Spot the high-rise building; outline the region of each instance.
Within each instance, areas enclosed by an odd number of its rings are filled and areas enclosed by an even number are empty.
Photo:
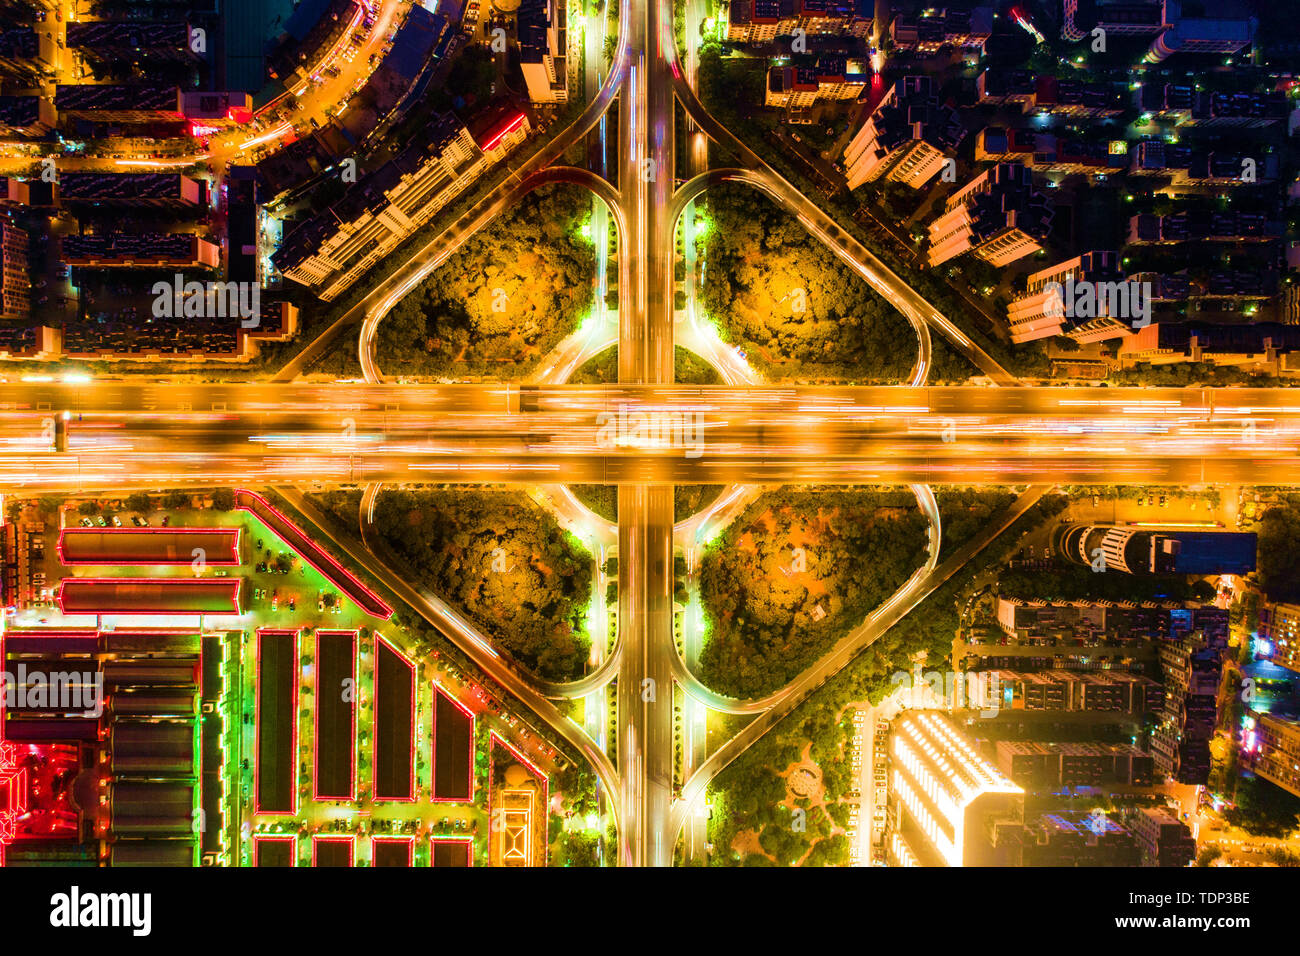
[[[1164,708],[1150,740],[1157,770],[1181,783],[1206,784],[1210,769],[1209,743],[1217,723],[1217,695],[1222,672],[1222,643],[1196,632],[1163,644],[1159,652],[1165,688]]]
[[[1139,717],[1153,711],[1161,705],[1164,695],[1159,683],[1149,678],[1125,671],[1048,669],[1039,671],[997,669],[984,672],[984,680],[976,683],[973,707],[987,713],[1106,713]]]
[[[531,102],[538,105],[562,104],[568,101],[567,80],[567,50],[566,5],[549,0],[523,0],[517,12],[517,29],[521,65]]]
[[[1260,637],[1268,642],[1268,659],[1274,663],[1293,671],[1300,672],[1300,605],[1281,602],[1277,603],[1261,603],[1260,608]]]
[[[997,740],[996,745],[998,767],[1017,784],[1029,790],[1045,787],[1055,789],[1065,786],[1098,786],[1113,783],[1141,786],[1153,784],[1153,756],[1128,743],[1114,744],[1087,742],[1056,743],[1034,740]]]
[[[1247,717],[1241,741],[1241,753],[1243,760],[1257,776],[1295,795],[1300,797],[1300,721],[1272,714],[1257,714]]]
[[[896,49],[924,53],[934,53],[946,47],[970,48],[982,46],[992,34],[994,19],[994,6],[979,5],[975,7],[926,9],[917,17],[898,15],[890,25],[889,35]]]
[[[796,30],[803,30],[806,36],[848,36],[865,37],[871,32],[875,11],[874,0],[730,0],[726,7],[727,43],[767,44],[779,36],[793,36]]]
[[[1101,28],[1108,35],[1149,35],[1159,33],[1166,28],[1163,19],[1164,0],[1091,0],[1063,0],[1062,37],[1076,42],[1088,36],[1094,28]]]
[[[1182,0],[1164,0],[1162,23],[1165,28],[1154,40],[1146,56],[1147,62],[1158,63],[1179,52],[1233,54],[1245,49],[1254,39],[1258,21],[1243,8],[1230,15],[1193,17],[1182,15]],[[1228,3],[1221,1],[1219,7],[1226,7]]]
[[[289,233],[271,262],[286,277],[318,290],[322,299],[330,301],[473,182],[529,133],[527,115],[519,113],[494,122],[476,138],[451,115],[434,118],[420,139],[382,167],[361,179],[343,198]]]
[[[807,109],[820,100],[853,100],[859,96],[868,83],[869,70],[861,61],[840,56],[818,57],[812,64],[796,65],[775,65],[768,70],[764,105],[796,111]]]
[[[1121,822],[1137,841],[1141,850],[1141,866],[1186,867],[1196,856],[1196,845],[1189,828],[1164,809],[1143,807],[1128,809],[1121,814]]]
[[[1030,275],[1024,293],[1008,304],[1008,319],[1013,343],[1019,344],[1064,333],[1079,343],[1090,343],[1120,337],[1131,331],[1130,286],[1125,282],[1118,252],[1112,251],[1091,251]],[[1075,309],[1076,297],[1063,292],[1067,287],[1085,289],[1090,292],[1091,309]]]
[[[1056,551],[1068,560],[1106,571],[1116,570],[1131,574],[1245,574],[1256,569],[1256,535],[1251,532],[1166,530],[1152,530],[1126,526],[1098,526],[1070,525],[1058,531],[1055,538]]]
[[[0,318],[17,319],[28,317],[30,311],[31,275],[28,254],[28,234],[7,218],[0,218],[0,293]]]
[[[890,741],[891,775],[889,790],[890,812],[885,841],[888,861],[895,866],[975,866],[995,864],[996,833],[1000,827],[1022,827],[1024,792],[977,752],[973,742],[945,716],[935,711],[909,711],[893,722]]]
[[[930,246],[927,260],[932,267],[970,251],[995,266],[1005,266],[1041,249],[1051,224],[1052,210],[1049,201],[1034,189],[1031,171],[1019,162],[998,164],[974,178],[971,182],[948,198],[943,212],[929,226]]]
[[[1141,853],[1137,840],[1130,831],[1107,813],[1056,812],[1043,814],[1026,824],[1022,838],[1019,865],[1033,867],[1135,867],[1140,865]]]
[[[965,130],[953,109],[940,105],[932,80],[928,75],[902,77],[887,93],[851,141],[845,152],[844,163],[849,188],[854,189],[863,183],[884,177],[916,189],[928,182],[939,173],[965,137]]]

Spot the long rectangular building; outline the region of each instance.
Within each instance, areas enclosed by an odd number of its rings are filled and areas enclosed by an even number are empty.
[[[158,614],[181,615],[214,614],[241,615],[241,578],[124,578],[64,578],[60,585],[58,599],[60,610],[66,614]]]
[[[189,564],[201,556],[203,564],[220,565],[238,565],[240,528],[85,528],[65,527],[60,533],[58,548],[62,563],[69,566],[82,565],[148,566],[157,565]]]

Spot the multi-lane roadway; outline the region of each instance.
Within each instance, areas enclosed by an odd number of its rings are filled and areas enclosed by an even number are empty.
[[[1010,389],[818,386],[694,387],[663,385],[552,386],[216,384],[153,384],[125,381],[77,384],[27,382],[0,384],[0,487],[32,491],[154,488],[186,483],[259,482],[270,484],[396,482],[629,483],[1016,483],[1039,482],[1185,484],[1224,482],[1283,484],[1300,480],[1300,395],[1289,389],[1169,389],[1026,387]]]

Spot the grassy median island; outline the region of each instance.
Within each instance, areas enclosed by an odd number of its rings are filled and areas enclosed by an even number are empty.
[[[719,497],[725,486],[717,485],[692,484],[688,485],[674,485],[674,522],[680,522],[701,511]],[[575,484],[568,486],[580,503],[599,516],[610,522],[617,522],[618,509],[617,502],[617,485],[605,485]]]
[[[518,380],[534,369],[543,356],[579,326],[593,304],[595,258],[592,242],[582,231],[591,209],[591,193],[568,185],[539,188],[461,246],[440,268],[409,292],[380,323],[376,334],[377,361],[385,375],[458,379]]]
[[[779,688],[801,672],[896,590],[925,559],[926,523],[908,491],[828,491],[783,490],[765,494],[705,550],[700,575],[701,599],[707,615],[707,635],[701,661],[705,683],[719,692],[741,697],[759,696]]]
[[[674,380],[675,384],[708,385],[722,384],[722,379],[718,372],[699,355],[676,345],[674,357]],[[613,346],[594,356],[574,371],[569,380],[569,384],[612,384],[618,381],[618,346]]]
[[[774,381],[892,383],[905,381],[916,360],[916,336],[908,322],[846,265],[806,232],[799,222],[755,190],[731,183],[708,190],[702,202],[705,222],[700,252],[706,268],[700,300],[725,340],[740,347],[755,368]]]
[[[568,680],[581,676],[589,649],[586,620],[594,572],[594,559],[575,538],[563,531],[549,514],[515,491],[442,489],[425,491],[389,490],[379,497],[375,511],[375,532],[404,562],[413,582],[446,600],[486,634],[493,642],[545,679]]]

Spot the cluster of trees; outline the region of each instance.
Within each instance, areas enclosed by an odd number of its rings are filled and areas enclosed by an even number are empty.
[[[575,329],[592,303],[595,259],[591,243],[577,235],[577,224],[590,212],[591,195],[573,186],[544,187],[530,194],[504,218],[468,240],[441,268],[404,297],[378,326],[376,347],[380,366],[390,375],[459,377],[466,376],[520,377],[530,371],[549,350]]]
[[[547,680],[569,680],[581,675],[590,644],[584,628],[594,568],[592,558],[575,538],[560,529],[551,516],[517,492],[464,490],[413,491],[393,490],[379,497],[375,515],[376,531],[424,586],[450,603],[490,636],[494,643]]]
[[[1100,573],[1081,565],[1063,565],[1051,570],[1036,570],[1012,569],[1004,571],[999,579],[999,590],[1004,597],[1037,598],[1048,600],[1129,600],[1136,601],[1159,600],[1182,601],[1195,600],[1206,601],[1213,598],[1215,588],[1204,580],[1191,581],[1185,576],[1145,576],[1113,571]]]
[[[674,485],[674,520],[678,522],[690,517],[701,511],[715,500],[722,492],[725,486],[719,485],[696,484],[692,485]]]
[[[580,484],[574,484],[569,486],[575,497],[585,506],[594,513],[610,522],[617,522],[617,485]]]
[[[974,376],[981,374],[977,368],[963,355],[954,348],[945,337],[932,331],[931,336],[931,358],[927,383],[933,385],[955,385],[964,383]]]
[[[1116,385],[1139,385],[1157,387],[1175,387],[1193,385],[1206,385],[1211,386],[1288,384],[1274,376],[1255,374],[1239,368],[1215,365],[1211,362],[1188,362],[1164,364],[1139,363],[1129,368],[1113,368],[1108,375],[1108,381]]]
[[[923,560],[926,524],[908,492],[835,491],[814,493],[784,490],[762,496],[706,550],[700,570],[701,597],[708,616],[708,638],[701,658],[704,680],[717,691],[740,697],[758,696],[776,689],[792,679],[902,584]]]
[[[704,306],[720,323],[727,338],[745,350],[751,364],[773,378],[891,382],[903,381],[914,364],[915,349],[902,345],[916,340],[907,321],[829,250],[809,236],[801,224],[761,194],[738,185],[727,184],[708,191],[707,205],[714,224],[704,238],[710,278],[701,293]]]
[[[962,489],[949,488],[937,491],[935,495],[939,510],[941,527],[940,561],[946,559],[963,544],[986,527],[992,517],[1001,512],[1014,501],[1016,496],[1007,489],[984,489],[978,488]]]
[[[181,489],[173,489],[157,499],[143,492],[133,492],[120,501],[84,500],[78,506],[78,513],[88,516],[102,514],[111,515],[116,509],[142,514],[148,514],[159,508],[172,511],[189,508],[192,504],[192,493]],[[234,489],[219,486],[210,493],[213,508],[222,511],[234,510],[235,505]],[[49,502],[51,510],[57,505]],[[43,498],[42,505],[48,504]]]
[[[698,355],[677,345],[674,356],[674,381],[679,384],[704,385],[722,384],[722,378],[715,368]]]
[[[1300,495],[1286,495],[1281,504],[1270,508],[1260,518],[1257,528],[1257,574],[1261,588],[1271,601],[1300,601],[1300,562],[1295,561],[1295,542],[1300,539]]]
[[[710,839],[716,848],[710,862],[715,865],[788,866],[801,859],[804,866],[844,865],[848,859],[848,844],[843,834],[832,834],[833,828],[847,829],[850,805],[841,801],[853,784],[846,746],[853,731],[851,712],[836,713],[839,708],[802,709],[772,732],[760,739],[741,759],[722,772],[712,787],[723,795],[716,805],[710,828]],[[779,773],[800,760],[806,746],[821,771],[824,808],[801,796],[792,802],[804,813],[800,820],[783,802],[788,797],[786,781]],[[762,853],[741,854],[733,848],[739,834],[746,832],[757,833]]]
[[[618,349],[616,345],[597,354],[575,370],[568,380],[570,384],[592,385],[617,383],[618,377]]]
[[[560,865],[572,867],[595,867],[599,865],[599,853],[600,835],[597,831],[583,830],[562,830],[555,841],[556,852]]]
[[[1234,805],[1223,810],[1222,817],[1231,825],[1240,827],[1251,835],[1272,838],[1284,838],[1300,825],[1300,799],[1272,784],[1257,777],[1237,777],[1234,798]]]

